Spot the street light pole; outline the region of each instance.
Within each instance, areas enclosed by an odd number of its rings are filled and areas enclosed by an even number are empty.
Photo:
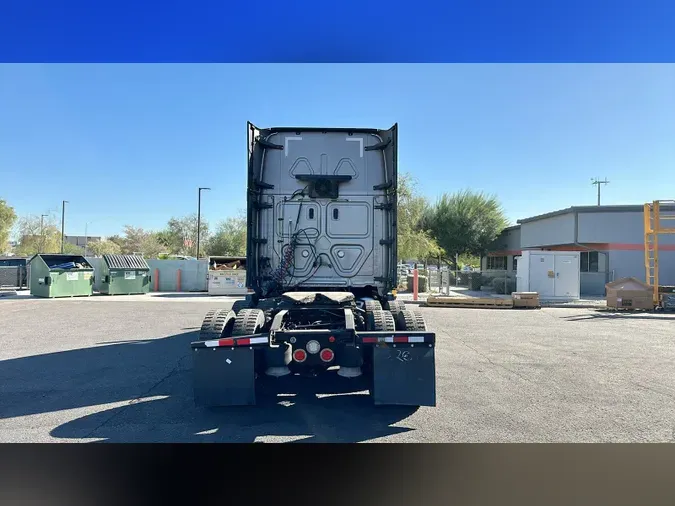
[[[88,225],[92,222],[88,222],[86,223],[85,224],[85,243],[84,250],[85,256],[87,255],[88,237]]]
[[[63,202],[62,200],[62,211],[61,232],[61,254],[65,253],[64,252],[64,238],[65,238],[64,234],[65,214],[65,204],[70,202],[64,200]]]
[[[201,222],[201,192],[204,190],[210,190],[210,188],[202,187],[198,187],[198,205],[197,228],[197,237],[196,254],[196,258],[199,259],[200,240]]]
[[[38,253],[42,253],[42,249],[44,241],[43,220],[44,217],[49,216],[47,215],[42,214],[41,216],[40,233],[40,238],[38,246]]]

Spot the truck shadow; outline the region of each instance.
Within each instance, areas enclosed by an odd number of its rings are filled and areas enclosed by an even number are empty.
[[[35,424],[43,425],[45,419],[56,425],[48,434],[56,438],[113,442],[252,442],[256,441],[345,442],[361,442],[410,431],[410,428],[391,426],[414,414],[417,408],[388,406],[375,407],[367,393],[357,392],[363,385],[362,381],[354,383],[334,374],[321,378],[286,378],[281,381],[266,379],[259,383],[256,406],[221,408],[199,408],[194,405],[192,394],[192,361],[189,343],[198,337],[195,331],[161,338],[146,340],[111,341],[87,348],[6,360],[0,368],[0,419],[49,414]],[[29,418],[25,423],[34,424]]]
[[[672,320],[675,316],[672,312],[637,311],[633,312],[623,311],[613,311],[604,309],[602,310],[596,310],[592,312],[581,315],[567,316],[562,318],[568,321],[576,321],[621,320],[642,320],[661,321]]]

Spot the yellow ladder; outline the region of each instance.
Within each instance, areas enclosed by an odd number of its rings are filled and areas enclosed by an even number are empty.
[[[659,247],[658,243],[660,234],[675,234],[675,228],[663,227],[661,223],[662,220],[675,220],[675,214],[661,213],[661,205],[675,205],[675,200],[657,200],[650,203],[644,204],[644,251],[645,259],[646,281],[653,289],[653,301],[656,306],[660,305],[659,294]]]

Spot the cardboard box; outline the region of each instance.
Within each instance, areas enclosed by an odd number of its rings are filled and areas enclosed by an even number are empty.
[[[665,309],[671,310],[675,310],[675,294],[670,293],[666,293],[661,295],[661,306]]]
[[[515,307],[540,307],[540,304],[538,292],[512,292],[513,306]]]
[[[606,302],[608,308],[654,309],[653,294],[652,287],[636,278],[628,277],[606,284]]]

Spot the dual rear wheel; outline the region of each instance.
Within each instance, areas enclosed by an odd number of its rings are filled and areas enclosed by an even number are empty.
[[[403,331],[426,331],[427,329],[425,320],[422,314],[418,311],[407,309],[405,305],[402,301],[389,301],[389,309],[385,310],[371,305],[370,309],[366,303],[366,330],[371,331],[382,331],[386,332]]]
[[[259,309],[246,308],[237,311],[224,309],[218,310],[212,310],[207,313],[203,321],[200,331],[200,340],[210,340],[236,336],[240,336],[254,334],[261,332],[265,324],[265,313]]]
[[[200,340],[208,340],[229,337],[255,334],[262,331],[267,320],[264,309],[254,308],[248,300],[236,301],[231,310],[222,309],[209,311],[203,321],[200,332]],[[426,323],[422,314],[418,311],[408,309],[403,301],[387,301],[387,309],[383,309],[379,301],[371,300],[365,302],[366,316],[366,330],[387,332],[402,331],[427,331]]]

